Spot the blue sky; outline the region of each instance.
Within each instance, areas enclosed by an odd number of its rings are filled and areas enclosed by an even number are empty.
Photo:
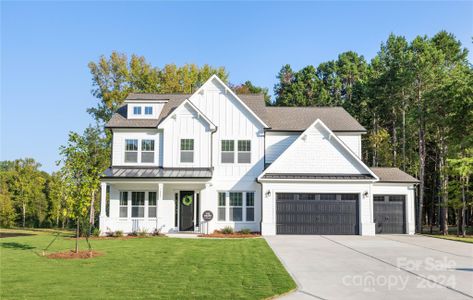
[[[58,147],[66,142],[69,131],[81,131],[94,120],[86,113],[86,108],[96,105],[97,101],[91,94],[91,77],[86,64],[115,50],[123,53],[144,55],[153,65],[193,63],[227,67],[232,84],[250,80],[255,84],[273,89],[277,73],[283,64],[289,63],[295,69],[333,59],[343,51],[353,50],[371,59],[391,32],[411,39],[418,35],[432,35],[443,29],[455,34],[470,51],[473,32],[473,1],[453,2],[426,1],[418,2],[287,2],[114,2],[3,2],[1,4],[1,139],[0,160],[32,157],[41,162],[45,171],[56,170],[55,161],[59,158]]]

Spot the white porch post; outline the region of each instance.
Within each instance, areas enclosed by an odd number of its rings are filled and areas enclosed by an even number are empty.
[[[107,184],[104,182],[102,182],[101,185],[101,198],[100,213],[100,217],[106,217],[106,202]]]
[[[158,226],[159,221],[158,223],[159,218],[158,214],[159,212],[158,208],[163,202],[163,183],[158,183],[158,190],[157,195],[158,195],[156,203],[156,230],[159,230]]]

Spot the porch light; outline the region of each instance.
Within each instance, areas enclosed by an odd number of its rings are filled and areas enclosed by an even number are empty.
[[[265,194],[266,197],[270,197],[271,195],[271,191],[269,190],[267,190]]]
[[[368,191],[365,191],[363,194],[364,198],[367,198],[368,196]]]

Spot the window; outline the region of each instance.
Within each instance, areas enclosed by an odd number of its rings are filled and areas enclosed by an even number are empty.
[[[136,115],[141,115],[141,108],[140,106],[136,106],[134,107],[133,108],[133,114]]]
[[[145,109],[145,115],[152,115],[153,113],[153,107],[151,106],[146,106]]]
[[[144,163],[153,163],[154,161],[154,149],[155,141],[153,140],[145,140],[145,139],[141,141],[141,162]]]
[[[337,195],[335,194],[320,194],[320,200],[333,201],[335,201],[337,197]]]
[[[137,218],[144,218],[144,204],[145,192],[132,192],[132,217]]]
[[[234,141],[232,140],[222,140],[221,143],[221,162],[224,163],[234,163]]]
[[[255,193],[253,192],[247,192],[246,195],[246,221],[254,221],[254,199]]]
[[[181,163],[193,163],[194,161],[194,140],[192,139],[181,139],[181,143],[180,147],[181,153],[181,160],[180,158]]]
[[[157,216],[157,193],[155,192],[149,192],[148,195],[148,217],[151,218],[156,218]]]
[[[238,163],[250,163],[251,161],[251,141],[249,140],[239,140],[238,143]]]
[[[341,194],[341,200],[344,201],[349,201],[358,200],[358,194]]]
[[[128,216],[128,192],[120,192],[120,200],[119,204],[120,208],[119,209],[119,217],[122,218],[127,218]]]
[[[242,193],[240,192],[230,192],[229,195],[230,195],[229,202],[229,220],[232,221],[241,221],[243,220],[242,215],[242,207],[243,203],[242,198]]]
[[[138,140],[136,139],[126,139],[125,142],[125,162],[137,163],[138,151]]]
[[[218,221],[225,221],[226,219],[226,194],[225,192],[221,192],[219,193],[218,204]]]

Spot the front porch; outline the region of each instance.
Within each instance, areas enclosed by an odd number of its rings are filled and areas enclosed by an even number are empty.
[[[100,228],[102,236],[108,232],[119,231],[126,233],[142,231],[152,232],[159,231],[163,233],[192,232],[200,233],[206,228],[201,216],[202,208],[201,200],[206,198],[207,179],[188,181],[165,181],[109,180],[102,181]]]

